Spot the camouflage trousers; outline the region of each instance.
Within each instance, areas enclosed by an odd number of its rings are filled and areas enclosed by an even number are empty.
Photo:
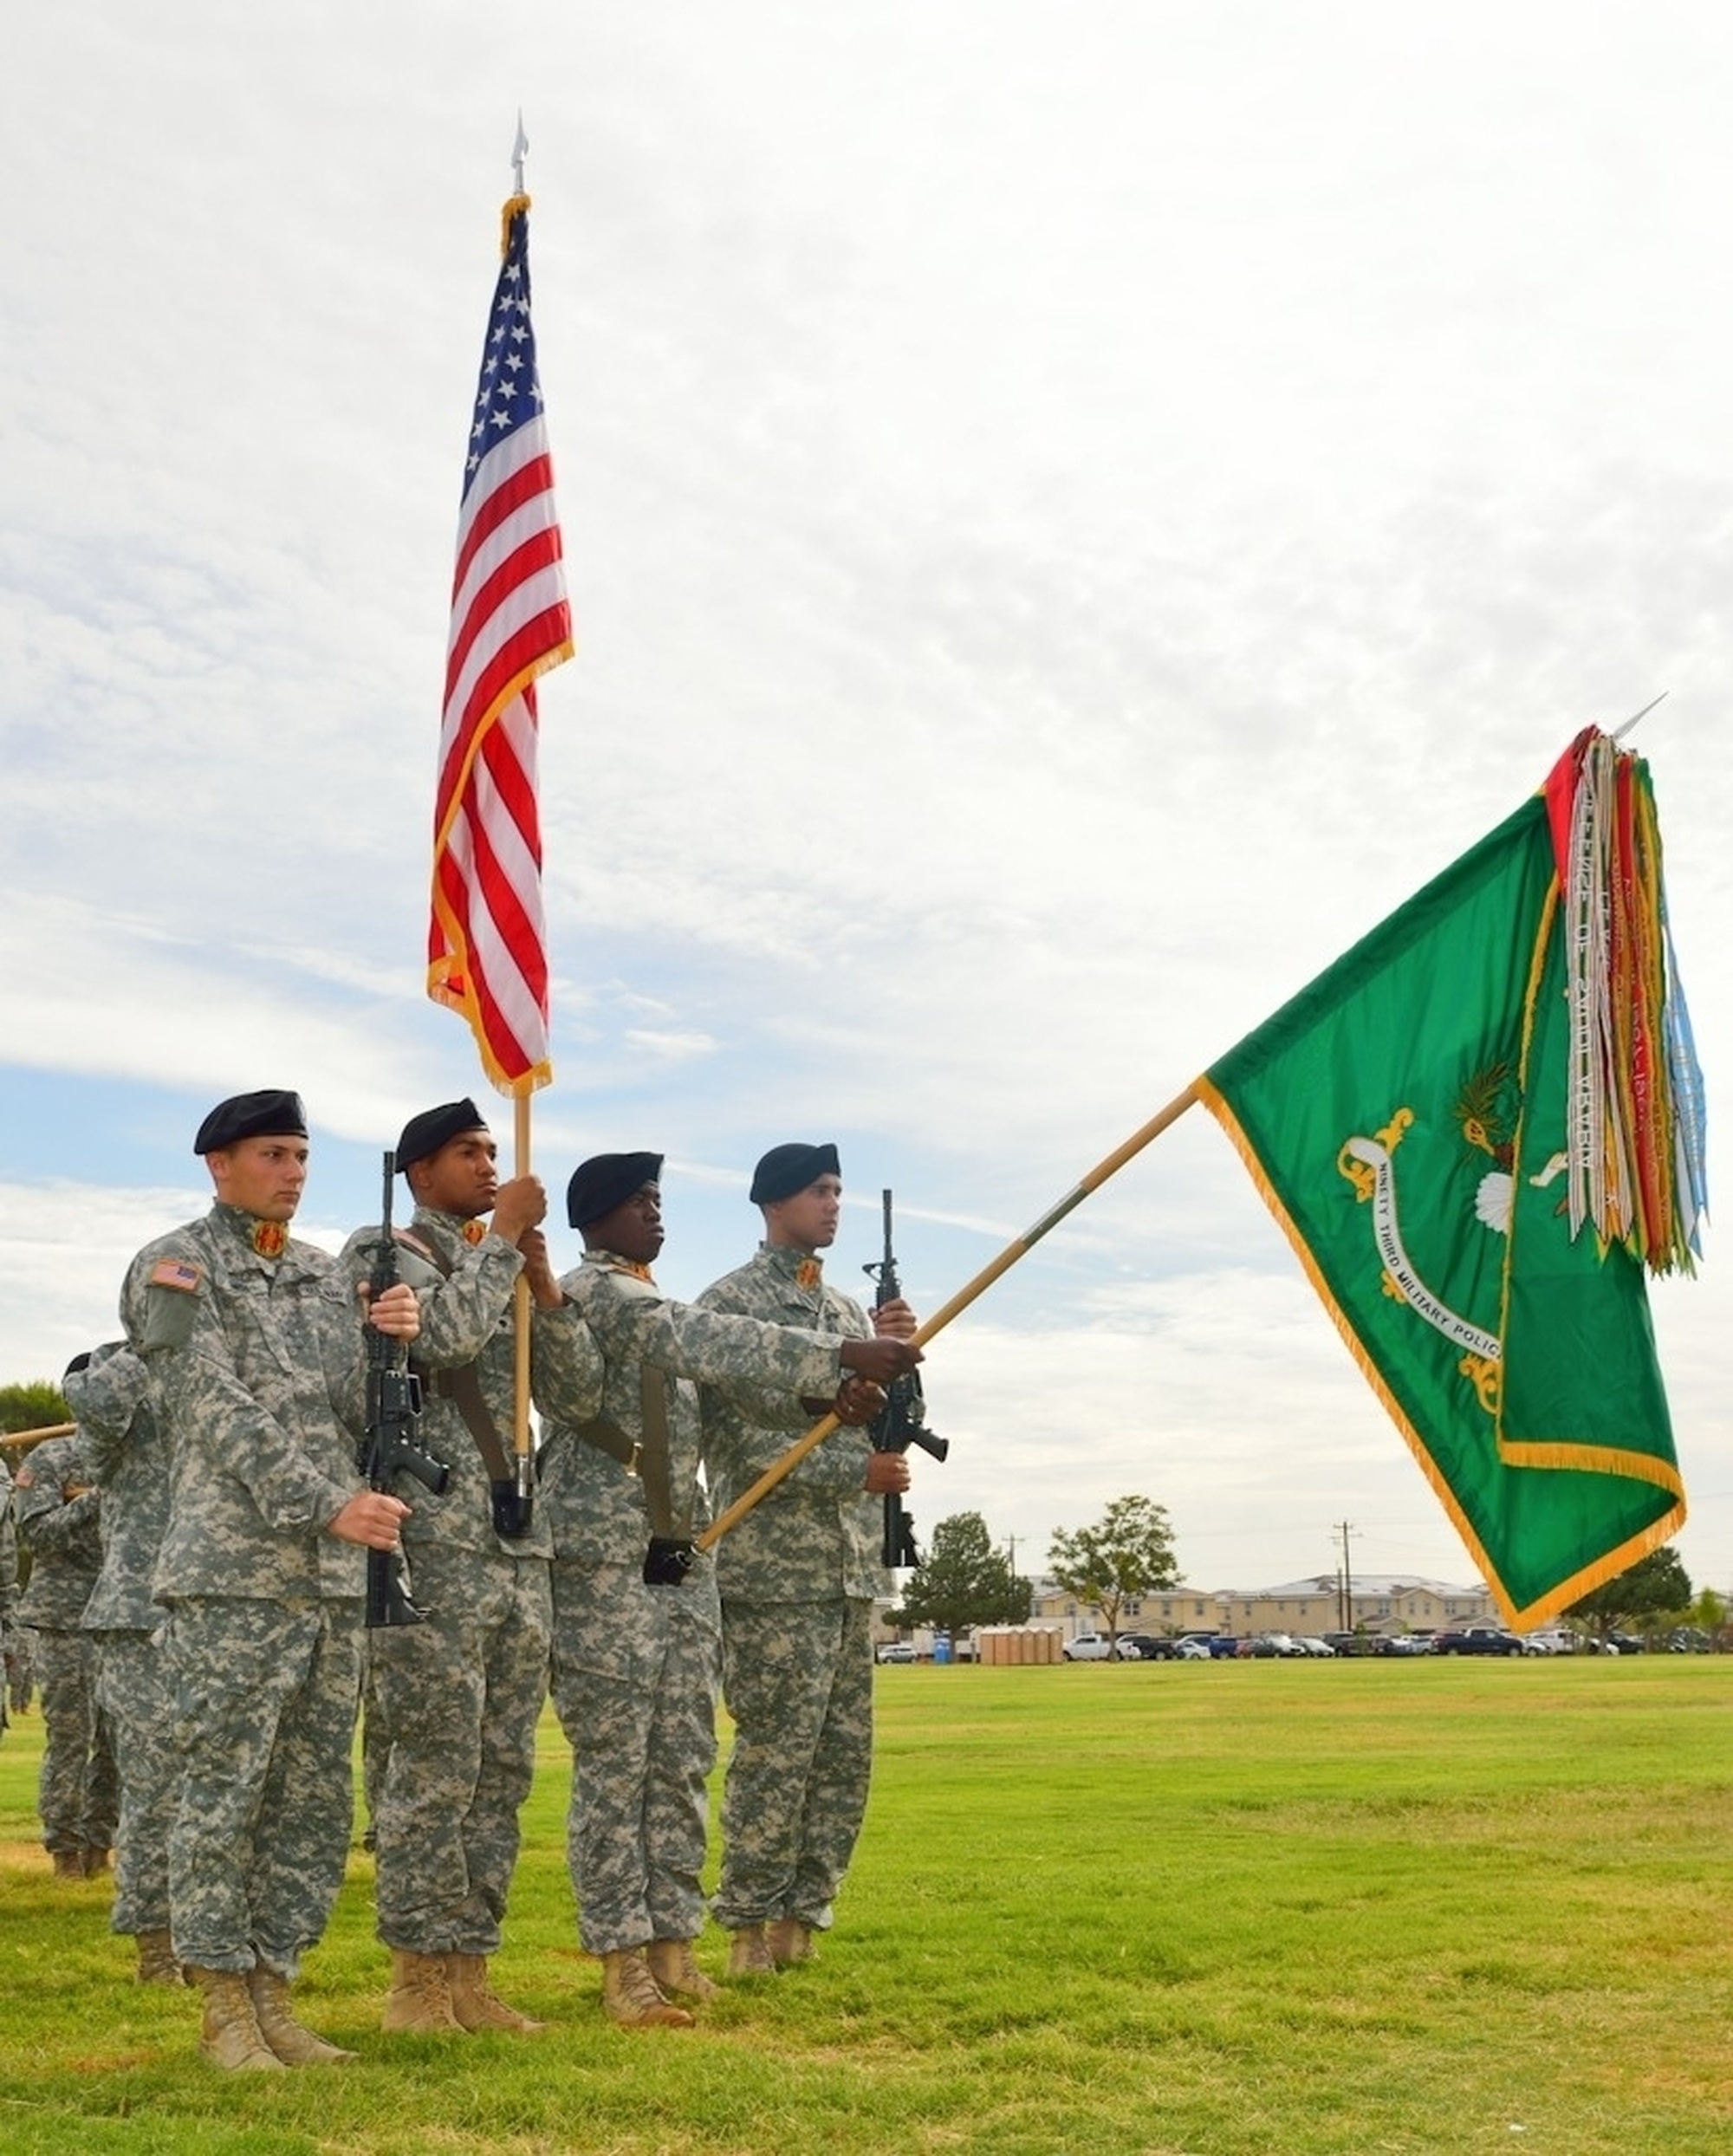
[[[167,1657],[182,1776],[169,1847],[172,1944],[178,1959],[200,1967],[239,1972],[258,1965],[294,1982],[302,1954],[321,1938],[341,1884],[354,1810],[351,1750],[359,1697],[362,1630],[361,1600],[281,1601],[237,1597],[191,1599],[172,1607],[168,1628]]]
[[[44,1723],[45,1746],[40,1777],[38,1802],[44,1847],[52,1853],[108,1850],[114,1844],[119,1803],[119,1785],[110,1728],[99,1704],[97,1684],[98,1659],[94,1636],[75,1629],[42,1627],[30,1630],[32,1659]]]
[[[547,1695],[552,1617],[548,1562],[541,1558],[458,1551],[428,1544],[414,1549],[413,1598],[430,1613],[424,1623],[375,1631],[369,1640],[368,1714],[376,1725],[373,1829],[377,1863],[377,1930],[382,1942],[401,1951],[492,1956],[497,1951],[520,1841],[519,1814],[533,1780],[536,1724]]]
[[[171,1927],[168,1845],[179,1781],[180,1759],[173,1737],[173,1706],[165,1632],[113,1631],[95,1634],[99,1659],[99,1698],[113,1733],[120,1777],[120,1816],[115,1847],[115,1893],[110,1927],[117,1934],[133,1935]]]
[[[583,1594],[579,1567],[556,1566],[554,1697],[575,1763],[568,1823],[568,1855],[584,1950],[598,1955],[659,1939],[694,1938],[704,1927],[705,1903],[701,1881],[708,1829],[707,1777],[715,1761],[718,1664],[715,1605],[682,1607],[685,1588],[626,1587],[612,1611]]]
[[[825,1930],[864,1820],[871,1774],[873,1731],[872,1603],[861,1599],[792,1603],[744,1603],[724,1598],[724,1697],[737,1729],[725,1779],[722,1811],[723,1866],[713,1914],[730,1929],[786,1917]]]

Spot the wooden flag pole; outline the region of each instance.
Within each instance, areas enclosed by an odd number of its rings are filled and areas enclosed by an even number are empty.
[[[1081,1202],[1181,1116],[1199,1098],[1195,1085],[1185,1089],[1091,1171],[1061,1199],[969,1282],[915,1331],[913,1344],[925,1345],[996,1281]],[[835,1414],[828,1414],[795,1441],[762,1476],[695,1539],[699,1549],[709,1549],[840,1425]]]
[[[74,1433],[78,1426],[74,1421],[0,1435],[0,1447],[25,1450],[46,1440]]]
[[[514,1448],[519,1497],[528,1498],[532,1486],[529,1464],[530,1451],[531,1294],[524,1270],[520,1269],[514,1290],[515,1369]],[[527,1093],[516,1097],[514,1124],[514,1173],[520,1178],[531,1172],[530,1099]]]

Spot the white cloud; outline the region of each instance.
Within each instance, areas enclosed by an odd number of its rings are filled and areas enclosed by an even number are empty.
[[[300,1083],[322,1134],[314,1189],[328,1230],[377,1202],[366,1159],[416,1107],[480,1085],[465,1036],[422,997],[428,817],[458,463],[516,107],[529,120],[537,313],[580,651],[543,688],[543,779],[558,1082],[535,1107],[549,1180],[613,1142],[668,1150],[692,1289],[744,1248],[750,1160],[791,1131],[841,1137],[869,1252],[875,1185],[894,1179],[930,1306],[1336,953],[1516,805],[1582,724],[1615,724],[1646,701],[1675,917],[1718,1128],[1733,1050],[1713,970],[1733,931],[1725,593],[1733,565],[1717,218],[1733,179],[1733,29],[1699,8],[1462,8],[1433,18],[1341,0],[1295,14],[1021,0],[587,11],[527,2],[509,40],[482,50],[459,4],[236,12],[205,0],[71,0],[22,27],[0,92],[0,185],[37,210],[0,232],[9,488],[0,510],[0,752],[5,765],[4,1361],[108,1325],[112,1263],[165,1224],[162,1153],[185,1147],[185,1103],[261,1081]],[[969,1439],[920,1489],[925,1516],[962,1489],[1025,1538],[1135,1481],[1168,1499],[1210,1576],[1308,1569],[1314,1552],[1275,1545],[1345,1516],[1408,1538],[1448,1577],[1451,1538],[1213,1129],[1188,1116],[934,1349],[935,1412]],[[1713,1261],[1657,1305],[1696,1515],[1686,1562],[1733,1584],[1732,1437],[1717,1362],[1733,1293]],[[81,1173],[90,1101],[102,1102],[106,1190]],[[1005,1455],[1024,1471],[975,1481],[970,1458]],[[45,1213],[75,1238],[36,1257]]]

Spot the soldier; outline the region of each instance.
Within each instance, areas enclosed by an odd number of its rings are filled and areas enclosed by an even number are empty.
[[[0,1455],[0,1736],[3,1734],[9,1720],[8,1702],[16,1636],[15,1614],[18,1594],[18,1561],[11,1474],[3,1457]]]
[[[179,1771],[166,1652],[166,1609],[153,1599],[152,1581],[170,1509],[167,1447],[147,1399],[149,1380],[145,1364],[124,1341],[75,1358],[62,1382],[102,1500],[102,1565],[83,1614],[83,1630],[96,1643],[98,1700],[113,1735],[120,1783],[112,1931],[137,1939],[137,1982],[178,1985],[183,1981],[171,1940],[168,1846]]]
[[[307,1179],[306,1114],[297,1094],[269,1089],[230,1098],[210,1112],[194,1140],[215,1185],[211,1211],[145,1247],[132,1262],[121,1293],[123,1329],[150,1371],[153,1405],[170,1449],[170,1510],[153,1586],[170,1612],[166,1649],[182,1776],[169,1843],[172,1951],[204,1994],[201,2052],[224,2069],[269,2070],[353,2058],[302,2027],[290,2010],[302,1954],[321,1937],[341,1880],[354,1807],[351,1761],[361,1649],[364,1548],[396,1549],[406,1507],[396,1497],[367,1490],[355,1471],[355,1444],[364,1414],[363,1329],[347,1277],[328,1254],[288,1234]],[[400,1285],[373,1302],[368,1322],[396,1339],[414,1339],[419,1321],[412,1290]]]
[[[81,1624],[101,1564],[101,1498],[81,1432],[41,1443],[25,1455],[16,1473],[15,1503],[19,1541],[31,1560],[29,1580],[16,1614],[32,1633],[32,1659],[42,1701],[46,1740],[38,1794],[44,1841],[58,1879],[100,1876],[109,1864],[118,1809],[118,1781],[109,1726],[98,1702],[96,1647]]]
[[[368,1711],[375,1755],[373,1823],[379,1938],[392,1951],[393,1980],[382,2016],[386,2032],[535,2031],[543,2025],[500,2000],[489,1981],[519,1846],[518,1815],[533,1778],[535,1725],[547,1694],[551,1624],[550,1535],[538,1503],[515,1518],[510,1433],[515,1418],[514,1291],[523,1273],[536,1303],[533,1334],[560,1333],[566,1362],[593,1403],[600,1399],[600,1362],[575,1308],[564,1308],[539,1231],[547,1198],[534,1175],[498,1182],[496,1143],[474,1102],[467,1099],[426,1110],[405,1125],[394,1157],[416,1202],[412,1224],[397,1234],[401,1275],[420,1300],[422,1329],[414,1360],[425,1380],[421,1443],[451,1471],[442,1496],[415,1487],[403,1531],[412,1597],[425,1621],[373,1630],[369,1640]],[[378,1231],[360,1230],[343,1254],[356,1278],[371,1270]]]
[[[830,1927],[834,1902],[864,1819],[872,1761],[873,1605],[885,1588],[880,1497],[909,1487],[906,1455],[873,1451],[865,1433],[845,1428],[812,1451],[718,1542],[725,1703],[737,1727],[722,1802],[723,1869],[713,1914],[733,1934],[729,1974],[753,1977],[812,1958],[814,1933]],[[913,1314],[899,1299],[866,1316],[859,1305],[825,1283],[820,1253],[835,1239],[842,1187],[836,1147],[794,1143],[775,1147],[758,1162],[749,1196],[763,1211],[766,1234],[756,1257],[701,1296],[700,1305],[854,1339],[877,1330],[905,1341],[917,1328]],[[713,1502],[724,1511],[831,1403],[821,1399],[706,1386],[703,1399],[704,1459]]]
[[[551,1409],[543,1451],[543,1492],[555,1534],[554,1698],[575,1757],[568,1847],[583,1946],[603,1962],[605,2012],[626,2028],[691,2027],[686,2004],[717,1994],[691,1951],[705,1913],[700,1880],[707,1830],[707,1776],[715,1761],[719,1619],[712,1560],[691,1542],[707,1519],[699,1478],[698,1378],[740,1380],[823,1395],[852,1420],[872,1419],[884,1398],[877,1384],[844,1371],[844,1357],[879,1377],[899,1374],[918,1358],[899,1342],[849,1341],[704,1312],[662,1297],[649,1271],[663,1247],[659,1153],[599,1155],[581,1164],[568,1185],[568,1218],[584,1235],[584,1261],[559,1283],[600,1346],[607,1367],[601,1415],[564,1396],[557,1372],[548,1372],[538,1395]]]

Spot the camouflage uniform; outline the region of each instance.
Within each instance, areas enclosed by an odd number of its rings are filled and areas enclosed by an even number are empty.
[[[584,1949],[598,1956],[652,1941],[690,1940],[704,1928],[701,1879],[708,1827],[707,1777],[715,1760],[719,1618],[713,1559],[700,1555],[679,1585],[647,1586],[641,1576],[652,1527],[643,1477],[577,1434],[584,1405],[551,1369],[541,1393],[552,1415],[543,1448],[543,1495],[555,1533],[554,1697],[575,1764],[568,1828],[568,1855]],[[809,1333],[793,1335],[665,1300],[641,1269],[596,1250],[561,1282],[565,1296],[582,1311],[607,1363],[602,1412],[630,1440],[642,1442],[644,1366],[665,1373],[670,1492],[675,1516],[661,1531],[695,1533],[708,1519],[699,1481],[699,1414],[694,1379],[738,1375],[830,1395],[840,1380],[836,1350]]]
[[[412,1361],[424,1376],[424,1414],[418,1441],[450,1467],[450,1483],[440,1497],[406,1479],[399,1492],[412,1509],[401,1530],[413,1601],[427,1613],[425,1623],[375,1629],[369,1636],[368,1710],[376,1760],[373,1810],[378,1936],[389,1947],[418,1955],[495,1955],[519,1846],[518,1815],[533,1778],[535,1726],[548,1690],[552,1536],[536,1503],[529,1536],[512,1541],[494,1532],[490,1474],[456,1401],[441,1391],[442,1373],[476,1362],[484,1399],[509,1451],[515,1414],[514,1289],[524,1260],[514,1244],[453,1215],[419,1207],[398,1242],[399,1276],[416,1290],[423,1321]],[[536,1311],[532,1335],[569,1334],[568,1353],[600,1382],[600,1362],[575,1312]],[[344,1257],[354,1276],[365,1279],[373,1262],[377,1230],[352,1237]]]
[[[871,1441],[863,1429],[835,1430],[722,1539],[716,1548],[723,1619],[724,1700],[737,1727],[722,1807],[723,1869],[713,1913],[730,1930],[786,1920],[826,1930],[864,1818],[872,1761],[873,1600],[886,1591],[880,1501],[864,1493]],[[778,1394],[734,1385],[704,1388],[704,1454],[713,1503],[725,1511],[815,1419],[795,1389]],[[872,1328],[860,1306],[824,1284],[821,1260],[792,1248],[765,1244],[748,1263],[707,1289],[699,1305],[841,1336],[871,1337]]]
[[[167,1656],[182,1782],[169,1844],[173,1951],[180,1961],[212,1972],[263,1971],[292,1984],[302,1953],[321,1938],[341,1882],[353,1814],[351,1749],[359,1692],[365,1552],[325,1529],[363,1485],[354,1464],[362,1408],[363,1330],[354,1300],[329,1255],[221,1200],[206,1215],[146,1247],[133,1262],[121,1292],[127,1337],[151,1369],[153,1406],[170,1447],[171,1510],[153,1581],[155,1598],[169,1606]]]
[[[79,1874],[101,1869],[113,1842],[118,1809],[118,1782],[108,1724],[98,1702],[96,1646],[80,1627],[101,1564],[101,1498],[81,1433],[42,1442],[24,1456],[16,1475],[15,1504],[19,1538],[32,1559],[29,1581],[16,1614],[33,1633],[33,1655],[46,1730],[39,1798],[44,1843],[60,1872]]]
[[[170,1509],[167,1446],[148,1402],[148,1372],[140,1357],[124,1342],[97,1348],[85,1368],[68,1373],[62,1383],[102,1496],[103,1563],[83,1615],[83,1628],[97,1643],[99,1699],[112,1731],[120,1775],[120,1820],[115,1861],[116,1891],[110,1926],[118,1934],[166,1933],[170,1927],[168,1842],[179,1776],[166,1645],[167,1611],[153,1599],[153,1577]]]
[[[14,1617],[18,1592],[17,1542],[13,1513],[11,1475],[3,1458],[0,1456],[0,1658],[5,1667],[0,1672],[0,1734],[8,1725],[8,1697],[10,1688],[10,1670],[17,1638]]]

